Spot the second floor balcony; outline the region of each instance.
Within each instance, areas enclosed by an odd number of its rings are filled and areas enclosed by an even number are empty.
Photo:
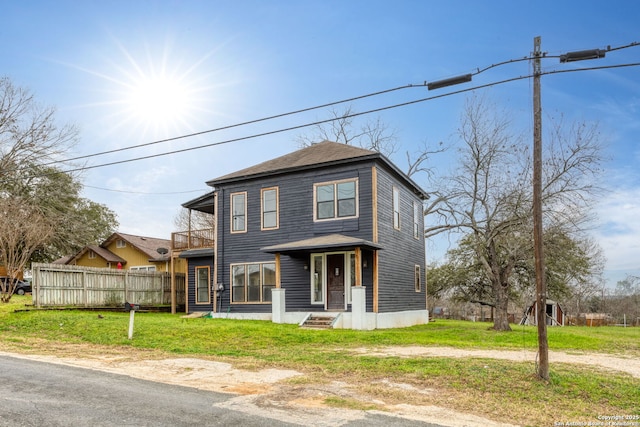
[[[173,250],[184,250],[206,248],[214,248],[215,229],[211,228],[212,229],[193,230],[174,232],[173,231],[171,240]]]

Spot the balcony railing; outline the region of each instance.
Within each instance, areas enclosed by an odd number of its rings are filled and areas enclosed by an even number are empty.
[[[203,230],[193,230],[176,232],[172,233],[172,250],[179,250],[194,249],[205,248],[214,248],[214,238],[215,236],[214,229],[205,229]]]

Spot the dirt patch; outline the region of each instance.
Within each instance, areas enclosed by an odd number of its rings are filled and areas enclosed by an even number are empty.
[[[366,413],[379,413],[391,416],[455,427],[462,426],[511,426],[477,416],[427,404],[396,404],[400,400],[391,398],[392,393],[408,393],[415,397],[413,402],[426,402],[437,390],[385,380],[372,384],[359,384],[353,379],[328,382],[314,381],[298,371],[279,369],[242,369],[224,361],[195,358],[175,358],[161,352],[109,348],[108,352],[98,346],[78,345],[52,346],[43,342],[44,346],[22,351],[39,354],[20,354],[1,352],[0,354],[109,372],[147,380],[231,394],[235,396],[219,405],[233,410],[265,416],[295,424],[321,426],[340,426],[351,420],[363,419]],[[467,357],[504,359],[522,362],[535,362],[535,353],[528,351],[467,350],[441,347],[415,347],[394,347],[360,348],[353,351],[357,354],[382,357]],[[640,361],[636,359],[597,354],[572,354],[550,351],[550,362],[556,363],[584,364],[627,373],[640,378]],[[374,399],[362,391],[367,387],[385,388],[390,398],[378,397]],[[328,407],[327,400],[344,403],[345,408]],[[12,351],[16,348],[4,346],[0,342],[0,350]]]
[[[464,358],[468,357],[497,359],[536,363],[537,352],[525,350],[521,351],[497,350],[470,350],[442,347],[431,347],[411,346],[405,347],[358,348],[355,352],[362,355],[384,357],[443,357]],[[564,352],[549,351],[549,363],[563,363],[596,366],[610,370],[628,373],[635,377],[640,379],[640,358],[596,354],[572,354]]]

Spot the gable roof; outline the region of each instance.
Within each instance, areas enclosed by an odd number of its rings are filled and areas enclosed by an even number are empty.
[[[374,159],[379,160],[390,168],[412,187],[417,194],[424,199],[428,198],[427,193],[423,190],[405,174],[401,171],[381,153],[346,144],[328,141],[324,141],[293,152],[229,174],[207,181],[207,184],[213,187],[221,184],[302,170],[318,168],[334,165]]]
[[[171,246],[171,240],[149,237],[139,236],[116,232],[114,233],[100,245],[102,248],[106,248],[111,243],[118,238],[124,240],[144,253],[149,256],[149,261],[165,261],[169,259],[168,252],[163,255],[157,251],[160,247],[168,250]]]
[[[88,245],[79,252],[74,256],[69,257],[63,264],[70,264],[75,260],[81,258],[86,252],[92,251],[98,256],[108,262],[113,263],[119,263],[126,264],[126,260],[111,252],[105,248],[95,245]]]
[[[333,163],[338,163],[342,161],[364,158],[375,158],[380,156],[380,153],[345,144],[327,141],[323,141],[285,155],[264,162],[220,177],[207,182],[208,185],[213,185],[225,182],[230,182],[247,178],[268,175],[307,168],[308,167],[317,167]]]

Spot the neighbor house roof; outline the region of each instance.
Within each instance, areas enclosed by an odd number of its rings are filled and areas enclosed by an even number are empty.
[[[149,261],[164,261],[168,260],[168,251],[161,255],[158,251],[160,248],[168,250],[171,246],[171,240],[149,237],[139,236],[116,232],[114,233],[101,244],[102,247],[106,247],[117,238],[124,240],[137,248],[149,256]]]
[[[106,261],[112,263],[119,263],[126,264],[126,260],[120,257],[106,249],[100,246],[94,245],[88,245],[75,255],[76,256],[69,257],[65,264],[69,264],[73,261],[82,257],[86,252],[93,251],[97,255],[102,258]]]
[[[106,248],[115,240],[120,238],[138,249],[148,256],[150,262],[155,262],[168,261],[169,257],[168,253],[171,246],[171,240],[149,237],[139,236],[116,232],[111,235],[100,245],[89,245],[85,247],[74,256],[62,258],[55,262],[69,264],[82,256],[90,250],[94,252],[102,258],[111,263],[119,263],[126,264],[126,260],[110,251]],[[157,251],[161,248],[168,249],[163,255]]]

